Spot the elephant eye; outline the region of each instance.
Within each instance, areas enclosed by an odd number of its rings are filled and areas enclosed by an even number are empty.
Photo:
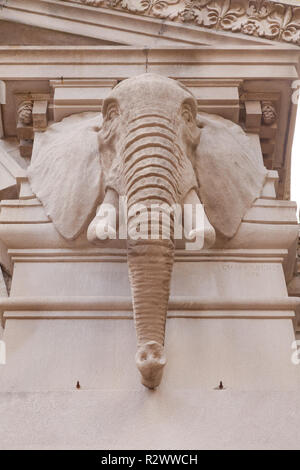
[[[107,108],[105,113],[105,117],[106,121],[111,121],[115,119],[119,114],[119,112],[118,107],[116,103],[111,103]]]
[[[189,123],[193,122],[193,116],[191,110],[190,111],[189,107],[185,106],[182,112],[182,115],[183,119],[187,122],[185,123],[191,124]]]
[[[113,109],[109,111],[107,115],[107,120],[113,120],[118,114],[118,113],[117,109]]]

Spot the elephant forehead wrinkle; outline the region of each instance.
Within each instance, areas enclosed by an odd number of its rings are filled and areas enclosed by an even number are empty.
[[[146,201],[142,204],[145,208],[145,212],[147,212],[147,215],[158,214],[156,215],[162,216],[162,221],[164,221],[165,217],[163,216],[168,216],[168,220],[171,230],[174,225],[175,216],[174,215],[174,208],[177,207],[166,203],[163,203],[159,200],[153,199],[155,200],[150,201]],[[130,207],[128,215],[128,219],[127,222],[129,223],[131,219],[136,217],[136,215],[134,211],[131,215],[130,210],[134,205],[134,204],[130,206]]]
[[[175,240],[171,237],[171,231],[170,226],[166,227],[161,224],[157,224],[153,231],[153,225],[149,223],[148,224],[146,220],[145,224],[143,224],[142,228],[139,229],[139,233],[140,237],[144,240],[151,239],[156,241],[163,240],[168,240],[172,242]],[[136,225],[134,221],[132,223],[132,229],[133,233],[135,233],[136,227]],[[131,228],[129,230],[129,235],[130,237],[130,232]]]
[[[177,166],[172,154],[168,150],[162,149],[158,151],[157,147],[153,148],[149,148],[137,151],[131,159],[130,165],[126,165],[126,171],[127,173],[131,171],[137,165],[143,164],[143,167],[152,163],[160,164],[164,166],[166,163],[173,167],[173,171],[177,172]]]
[[[150,177],[152,182],[155,181],[156,183],[160,183],[164,180],[172,187],[175,193],[179,192],[178,191],[178,186],[174,180],[173,181],[172,175],[156,171],[155,173],[153,170],[150,172],[145,173],[147,174],[139,174],[130,179],[126,185],[126,191],[128,195],[130,189],[136,184],[141,185],[145,184],[148,180],[149,183],[149,179]]]
[[[146,169],[150,170],[151,167],[155,168],[159,168],[169,172],[177,178],[177,168],[173,161],[170,161],[168,155],[164,156],[165,155],[156,155],[154,156],[150,155],[144,156],[141,151],[141,158],[137,159],[131,166],[126,168],[126,177],[134,174],[139,171]]]
[[[148,233],[152,231],[152,235],[163,235],[167,239],[172,239],[174,231],[174,217],[172,218],[169,213],[160,211],[154,212],[151,208],[148,211],[138,215],[138,222],[140,225],[139,229],[144,233]],[[128,214],[128,227],[131,229],[136,229],[137,222],[136,218],[136,214]],[[157,217],[155,218],[153,217],[154,213]],[[152,240],[159,239],[153,237]]]
[[[179,158],[174,151],[174,143],[168,140],[161,137],[155,138],[144,137],[144,138],[131,144],[131,146],[125,150],[124,155],[124,160],[126,164],[135,153],[141,150],[145,150],[151,148],[156,148],[163,149],[169,152],[171,157],[175,157],[179,164]]]
[[[161,119],[157,118],[154,120],[152,116],[151,118],[146,118],[136,121],[130,125],[129,124],[128,134],[142,128],[152,127],[154,128],[158,127],[166,129],[175,135],[175,131],[170,127],[170,123],[166,122]]]
[[[131,190],[130,194],[128,194],[128,209],[132,207],[133,204],[139,204],[148,199],[152,197],[155,192],[155,198],[169,205],[173,205],[176,201],[177,198],[173,195],[173,191],[166,188],[165,181],[162,185],[154,184],[145,185],[143,188],[138,187]]]
[[[130,118],[129,120],[129,124],[133,123],[141,119],[152,118],[156,118],[160,119],[165,120],[170,123],[173,121],[169,118],[169,116],[162,114],[164,113],[158,112],[151,112],[143,110],[139,112],[135,111],[135,116]]]
[[[176,204],[172,205],[164,203],[162,204],[160,200],[155,199],[150,201],[148,200],[138,205],[139,219],[141,215],[145,216],[145,221],[150,214],[163,215],[167,216],[170,220],[174,222],[175,217],[174,216],[176,210],[178,209]],[[128,221],[134,217],[136,217],[136,212],[138,211],[134,211],[128,210]],[[132,208],[135,204],[129,207]],[[164,216],[163,221],[166,220]]]
[[[171,231],[168,238],[170,238],[174,225],[174,217],[171,211],[167,210],[160,210],[160,208],[154,209],[151,207],[147,208],[146,206],[144,211],[139,211],[138,218],[138,222],[140,225],[140,229],[148,230],[150,226],[154,225],[155,230],[161,226],[164,230],[164,234],[167,230]],[[137,218],[136,211],[132,211],[128,213],[128,219],[127,221],[130,228],[136,226]],[[154,213],[157,217],[153,217]],[[164,206],[161,203],[160,206]]]
[[[169,226],[165,226],[158,222],[153,228],[153,224],[147,219],[139,229],[139,234],[144,241],[149,239],[157,242],[160,240],[167,240],[173,243],[174,239],[171,234],[172,234],[173,228],[170,227],[171,223],[167,225]],[[130,222],[128,222],[129,233],[136,233],[136,224],[135,217],[133,217]],[[139,220],[140,222],[140,215]]]
[[[127,149],[130,145],[138,140],[139,140],[146,137],[154,137],[156,138],[161,137],[170,140],[172,143],[174,139],[174,132],[173,134],[164,128],[158,127],[152,128],[154,127],[142,127],[144,128],[130,133],[125,137],[124,148]]]
[[[163,161],[165,162],[154,163],[151,161],[147,164],[142,166],[140,165],[136,167],[132,170],[126,172],[125,179],[126,184],[131,180],[133,180],[133,178],[137,178],[145,175],[156,174],[162,174],[171,176],[174,181],[178,184],[178,176],[176,170],[174,173],[174,167],[169,164],[167,160]]]
[[[137,182],[133,184],[127,192],[128,200],[134,194],[140,191],[142,193],[144,189],[152,188],[156,188],[168,193],[171,195],[175,202],[177,198],[177,189],[165,179],[160,177],[153,177],[155,178],[148,177],[144,177]]]
[[[164,202],[155,195],[154,197],[152,194],[152,197],[150,197],[145,200],[143,200],[142,204],[145,208],[147,211],[147,213],[154,208],[159,207],[161,211],[167,214],[172,214],[177,205],[172,205],[168,202]],[[128,205],[128,213],[130,208],[136,204],[136,202],[130,202]],[[130,217],[134,216],[131,213]]]
[[[154,125],[155,124],[149,125],[142,125],[138,127],[135,129],[131,129],[126,133],[125,140],[127,141],[132,138],[146,135],[145,136],[149,135],[152,136],[157,136],[158,137],[162,135],[163,137],[165,136],[168,138],[172,139],[172,142],[175,138],[175,134],[174,130],[166,126],[161,126],[160,124]]]
[[[174,203],[175,202],[169,200],[170,198],[165,197],[165,196],[157,192],[154,196],[153,194],[153,190],[144,190],[143,195],[139,194],[133,194],[130,201],[129,200],[127,205],[128,209],[128,212],[136,203],[141,204],[139,203],[146,205],[148,208],[147,204],[151,205],[152,204],[166,204],[170,206],[171,207]]]
[[[145,204],[145,208],[147,209],[148,213],[151,211],[151,213],[165,215],[169,217],[174,221],[174,216],[175,212],[177,209],[177,205],[163,204],[159,202],[155,203],[154,204],[152,200],[150,204],[150,202]]]
[[[176,170],[173,166],[169,164],[168,160],[158,161],[157,163],[152,161],[152,159],[145,162],[140,162],[140,164],[135,166],[129,170],[125,169],[125,181],[126,183],[134,178],[146,176],[152,173],[165,175],[170,177],[171,175],[173,181],[178,181],[179,176]]]

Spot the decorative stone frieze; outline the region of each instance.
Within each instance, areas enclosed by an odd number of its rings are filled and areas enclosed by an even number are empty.
[[[234,33],[240,33],[251,36],[300,45],[300,8],[280,3],[271,2],[267,0],[155,0],[78,0],[75,2],[95,7],[101,7],[126,11],[132,13],[195,25],[216,30],[228,31]],[[61,0],[69,2],[72,0]]]

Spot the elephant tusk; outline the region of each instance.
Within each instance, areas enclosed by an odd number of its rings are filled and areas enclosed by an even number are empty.
[[[207,249],[214,245],[216,238],[216,234],[215,230],[208,220],[203,206],[195,190],[191,189],[184,200],[184,223],[186,231],[188,231],[187,238],[193,241],[186,244],[186,249],[196,250]]]
[[[95,228],[97,239],[101,240],[110,239],[116,239],[117,234],[115,228],[111,225],[109,220],[100,220],[96,225],[96,230]]]
[[[114,190],[109,188],[106,193],[103,203],[99,206],[96,215],[90,224],[88,228],[87,235],[88,241],[95,244],[99,243],[99,239],[103,244],[103,241],[110,239],[117,239],[117,230],[116,226],[117,222],[117,217],[119,209],[118,204],[118,194]]]

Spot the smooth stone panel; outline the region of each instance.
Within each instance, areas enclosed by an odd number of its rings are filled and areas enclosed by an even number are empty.
[[[17,320],[9,319],[6,323],[4,337],[7,347],[7,365],[2,368],[0,375],[0,391],[41,391],[72,390],[79,380],[83,388],[89,390],[142,390],[134,359],[136,344],[134,325],[132,320],[105,319],[93,320]],[[292,363],[292,343],[295,338],[291,319],[211,319],[172,318],[167,320],[166,343],[167,364],[160,388],[168,390],[212,390],[222,381],[225,387],[233,391],[240,390],[294,390],[299,388],[300,369]]]
[[[110,262],[46,262],[28,263],[15,263],[13,282],[11,293],[12,296],[33,296],[38,295],[45,296],[49,295],[72,296],[88,295],[131,296],[128,275],[128,270],[126,261],[122,263]]]
[[[134,390],[123,390],[87,391],[83,389],[62,392],[24,393],[0,393],[0,449],[93,449],[98,450],[135,449],[232,449],[269,450],[300,449],[299,429],[300,415],[300,392],[240,392],[229,390],[217,391],[181,390],[159,389],[154,392],[146,389]]]
[[[252,296],[256,298],[277,297],[288,296],[282,267],[280,262],[226,261],[200,261],[183,261],[174,263],[171,285],[171,296],[198,296],[217,297],[231,299],[244,297],[248,298]],[[100,296],[131,296],[128,274],[127,262],[75,261],[58,261],[52,260],[52,262],[15,262],[11,296],[46,296],[50,295],[71,296],[89,295]]]

